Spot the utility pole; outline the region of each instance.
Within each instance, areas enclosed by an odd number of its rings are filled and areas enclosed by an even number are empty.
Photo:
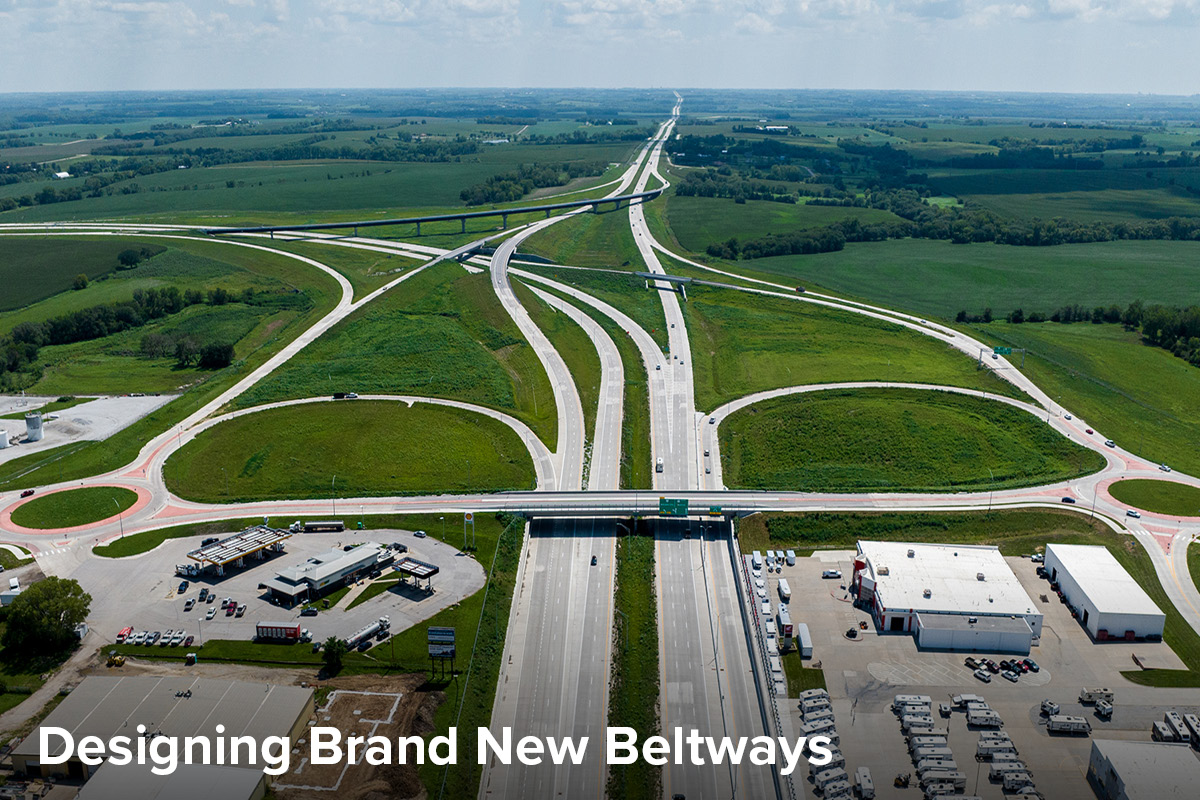
[[[120,529],[120,538],[124,539],[123,538],[123,516],[122,511],[119,504],[115,498],[111,498],[117,508],[118,512],[119,521]]]
[[[332,478],[331,485],[331,491],[333,507],[333,514],[336,518],[336,474],[334,474]]]

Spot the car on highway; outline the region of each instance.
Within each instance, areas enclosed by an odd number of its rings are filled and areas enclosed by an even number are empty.
[[[984,669],[976,669],[973,673],[974,677],[985,683],[990,683],[992,679],[991,673]]]
[[[35,493],[35,489],[28,489],[21,492],[20,497],[22,498],[26,498],[31,496]]]
[[[710,450],[706,448],[705,450],[704,448],[704,455],[705,457],[709,457],[710,455]]]
[[[1141,518],[1140,512],[1134,509],[1128,509],[1126,512],[1126,516],[1132,518]]]
[[[1060,499],[1062,503],[1074,504],[1076,503],[1076,499],[1072,497],[1068,496],[1064,496]]]
[[[1115,447],[1115,443],[1113,440],[1109,439],[1105,440],[1104,444],[1108,447],[1113,448]]]
[[[1019,680],[1019,674],[1012,670],[1006,670],[1001,673],[1001,677],[1002,677],[1011,682],[1015,683]]]
[[[710,417],[709,420],[709,424],[715,424],[716,420],[715,421],[715,417]]]
[[[998,360],[999,357],[998,354],[994,353],[992,355],[993,360]]]
[[[656,367],[655,367],[657,371],[661,371],[661,364],[656,364]]]
[[[1067,420],[1071,420],[1073,419],[1072,415],[1068,413],[1069,414],[1065,414],[1064,417]]]
[[[209,608],[206,615],[206,620],[212,620],[215,616],[217,612],[217,608]]]
[[[427,533],[423,530],[417,530],[412,534],[417,538],[427,538]]]
[[[823,579],[840,579],[842,575],[841,571],[836,569],[828,569],[823,571],[822,576]]]
[[[1163,472],[1168,473],[1172,472],[1172,468],[1164,463],[1159,465],[1159,470]]]
[[[596,566],[598,562],[597,561],[597,556],[593,555],[591,557],[591,566]]]
[[[1084,430],[1086,431],[1085,432],[1090,435],[1094,433],[1093,429],[1089,428],[1088,428]]]
[[[706,467],[705,470],[705,474],[711,474],[711,467]]]

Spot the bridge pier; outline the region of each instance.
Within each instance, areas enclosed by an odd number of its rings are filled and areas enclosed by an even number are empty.
[[[547,220],[550,216],[550,211],[551,210],[547,209],[545,211],[545,218],[547,218]]]
[[[421,235],[421,223],[417,221],[416,226],[416,235],[419,236]]]
[[[354,237],[358,239],[358,227],[357,224],[354,228]]]
[[[508,214],[501,214],[502,218],[502,229],[506,230],[507,228],[507,220]]]
[[[465,218],[460,218],[461,228],[461,233],[465,233],[466,232],[465,227]]]

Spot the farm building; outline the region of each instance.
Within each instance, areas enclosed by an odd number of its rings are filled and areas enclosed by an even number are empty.
[[[1179,800],[1195,796],[1195,788],[1200,782],[1200,761],[1188,745],[1137,741],[1094,739],[1092,745],[1087,777],[1100,800]]]
[[[259,588],[268,590],[272,598],[289,606],[300,601],[314,599],[392,562],[394,556],[377,542],[366,542],[349,549],[335,548],[325,553],[312,557],[302,564],[281,570],[271,579],[259,584]]]
[[[1093,638],[1100,641],[1116,639],[1161,639],[1166,616],[1104,546],[1051,544],[1046,547],[1044,567],[1050,579],[1058,584],[1067,603],[1077,611],[1080,620]]]
[[[96,736],[107,743],[114,735],[136,735],[137,725],[144,725],[148,731],[180,738],[191,736],[250,736],[260,741],[269,736],[291,737],[293,741],[305,734],[314,706],[314,689],[201,678],[183,675],[176,677],[141,676],[119,677],[93,676],[85,678],[43,721],[43,726],[67,729],[76,743],[85,736]],[[40,764],[39,729],[35,730],[12,750],[13,771],[37,777],[64,775],[72,779],[86,779],[100,767],[86,766],[77,754],[63,764]],[[261,773],[262,764],[244,766]],[[225,726],[222,735],[215,731],[217,723]],[[55,746],[61,747],[61,739],[51,738]]]
[[[1027,654],[1041,632],[1042,616],[996,547],[985,546],[859,541],[853,580],[860,604],[871,610],[881,631],[913,633],[919,647],[937,650],[963,650]]]

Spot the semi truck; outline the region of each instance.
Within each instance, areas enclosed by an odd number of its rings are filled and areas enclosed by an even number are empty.
[[[344,522],[340,520],[327,520],[301,521],[297,520],[289,526],[289,531],[293,533],[338,532],[345,530]]]
[[[387,630],[390,626],[390,619],[385,616],[359,630],[345,641],[346,645],[350,650],[369,640],[381,631]]]
[[[256,627],[256,639],[261,640],[287,642],[295,642],[300,640],[301,634],[301,625],[297,622],[257,622]]]

